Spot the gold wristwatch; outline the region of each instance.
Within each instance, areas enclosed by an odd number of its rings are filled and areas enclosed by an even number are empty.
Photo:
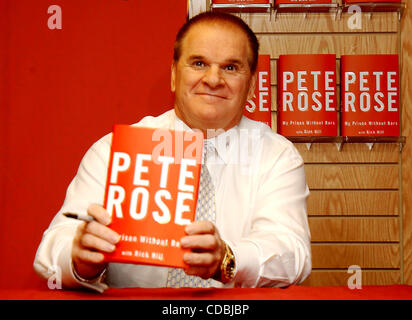
[[[229,282],[234,279],[236,267],[235,257],[230,247],[224,242],[225,248],[225,255],[222,261],[220,268],[220,282],[225,283]]]

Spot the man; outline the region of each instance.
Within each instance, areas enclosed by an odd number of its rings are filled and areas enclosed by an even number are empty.
[[[190,130],[201,129],[212,147],[213,161],[206,162],[214,193],[215,221],[199,220],[187,226],[185,230],[187,235],[181,239],[181,246],[192,250],[184,256],[186,275],[209,280],[202,286],[233,287],[285,286],[303,281],[311,271],[310,237],[306,213],[306,199],[309,193],[306,185],[302,159],[297,151],[289,141],[273,132],[265,125],[248,119],[242,116],[244,105],[253,95],[256,79],[256,69],[258,53],[258,42],[254,34],[242,20],[232,15],[213,13],[203,13],[190,20],[179,32],[176,39],[171,79],[171,87],[175,94],[175,108],[158,117],[145,117],[136,126]],[[170,275],[182,269],[112,263],[104,264],[102,252],[113,252],[120,236],[108,227],[111,218],[102,206],[109,158],[111,136],[107,135],[94,144],[85,155],[76,176],[69,186],[64,204],[45,233],[36,255],[33,268],[44,278],[51,277],[50,271],[60,267],[63,285],[67,287],[88,287],[102,292],[106,287],[147,287],[184,286],[191,282],[174,283]],[[76,221],[62,216],[64,212],[86,213],[95,218],[93,222],[87,223]],[[252,146],[247,161],[235,161],[246,145]],[[241,132],[249,133],[241,138]]]

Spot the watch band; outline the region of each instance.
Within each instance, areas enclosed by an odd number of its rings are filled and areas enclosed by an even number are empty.
[[[236,265],[235,257],[231,248],[224,241],[225,249],[225,255],[222,261],[220,268],[220,280],[222,283],[226,283],[232,281],[235,275]]]

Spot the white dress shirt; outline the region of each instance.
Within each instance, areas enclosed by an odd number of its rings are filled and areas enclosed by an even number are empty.
[[[246,287],[285,286],[303,281],[310,274],[311,266],[310,235],[306,211],[306,199],[309,193],[306,183],[302,158],[291,142],[274,132],[266,125],[243,117],[238,125],[210,140],[216,149],[215,160],[206,162],[215,187],[216,203],[216,225],[221,237],[233,250],[236,261],[236,273],[233,282],[224,285],[217,281],[212,282],[215,287]],[[71,254],[73,240],[79,221],[64,217],[61,213],[72,212],[87,214],[87,207],[92,203],[103,204],[112,135],[108,134],[95,143],[87,152],[82,160],[76,175],[70,184],[63,205],[44,234],[36,254],[34,265],[36,272],[44,278],[60,275],[64,286],[69,287],[85,286],[100,291],[109,287],[165,287],[167,280],[168,268],[142,265],[110,263],[107,268],[105,283],[99,279],[91,283],[80,281],[73,272]],[[173,109],[157,117],[146,117],[134,126],[182,130],[192,130],[178,119]]]

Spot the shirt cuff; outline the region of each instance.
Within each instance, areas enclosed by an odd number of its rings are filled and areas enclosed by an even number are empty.
[[[77,275],[74,269],[71,254],[71,244],[68,249],[60,252],[58,264],[62,269],[62,280],[63,284],[67,287],[75,288],[81,287],[85,287],[93,290],[102,293],[108,288],[107,284],[102,281],[104,281],[105,271],[98,277],[92,281],[83,279]]]
[[[241,241],[235,245],[231,242],[227,242],[234,254],[236,263],[236,267],[234,279],[235,287],[256,287],[259,278],[260,272],[260,265],[259,250],[257,245],[251,241]]]
[[[95,285],[100,283],[104,283],[107,268],[104,268],[98,275],[91,279],[86,279],[80,276],[77,272],[74,266],[73,260],[71,260],[71,266],[72,272],[75,278],[83,284],[86,284]]]

